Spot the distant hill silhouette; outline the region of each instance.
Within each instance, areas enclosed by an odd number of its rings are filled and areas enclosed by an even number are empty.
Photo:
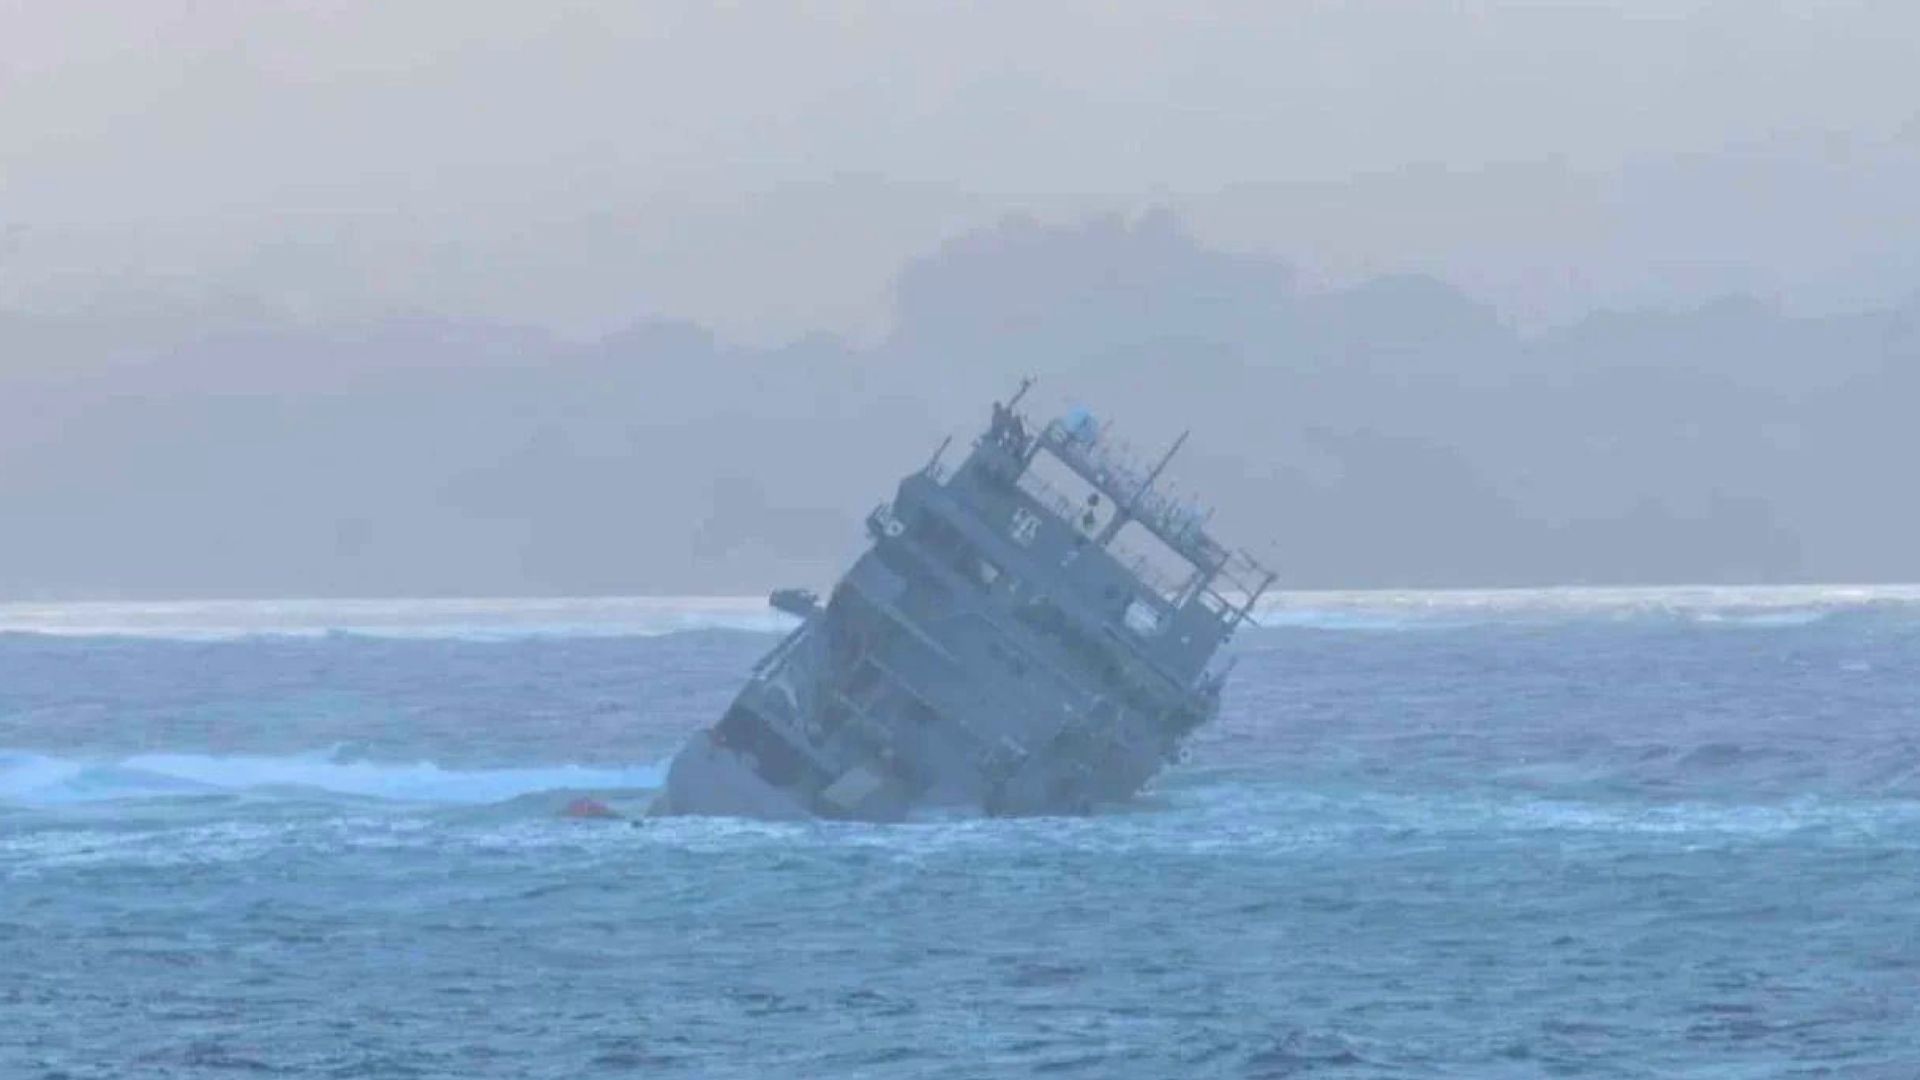
[[[1545,334],[1524,337],[1441,281],[1391,277],[1328,293],[1301,290],[1284,264],[1201,248],[1166,214],[1056,228],[1017,219],[952,241],[902,270],[893,332],[868,348],[819,337],[768,350],[732,347],[695,325],[650,322],[587,344],[524,328],[410,318],[349,327],[281,320],[244,303],[193,312],[100,310],[83,317],[0,317],[0,596],[728,592],[823,582],[860,546],[859,519],[949,431],[965,439],[1023,374],[1037,375],[1036,403],[1085,403],[1153,451],[1186,426],[1196,430],[1175,481],[1215,505],[1224,532],[1272,555],[1293,587],[1920,579],[1920,513],[1909,474],[1920,455],[1920,306],[1808,319],[1741,297],[1686,311],[1605,312]]]

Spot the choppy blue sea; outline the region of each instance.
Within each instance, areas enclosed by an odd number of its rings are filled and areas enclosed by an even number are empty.
[[[1321,1077],[1920,1077],[1920,595],[1892,590],[1358,594],[1285,597],[1243,638],[1223,717],[1196,741],[1194,758],[1132,806],[1087,818],[872,825],[574,820],[556,813],[578,791],[633,806],[683,735],[712,720],[780,625],[749,602],[0,606],[0,1077]]]

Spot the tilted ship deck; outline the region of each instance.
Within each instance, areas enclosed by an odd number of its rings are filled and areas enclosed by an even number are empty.
[[[780,818],[817,817],[892,822],[922,811],[1012,815],[1080,813],[1130,797],[1179,754],[1185,737],[1216,715],[1227,670],[1213,664],[1216,651],[1246,619],[1274,574],[1208,535],[1205,515],[1153,486],[1185,436],[1149,471],[1124,458],[1089,414],[1079,410],[1037,429],[1017,410],[1027,385],[1009,403],[994,403],[990,426],[957,469],[942,466],[939,453],[866,518],[872,543],[822,604],[805,590],[779,590],[771,600],[802,623],[760,661],[718,724],[695,735],[675,757],[652,812]]]

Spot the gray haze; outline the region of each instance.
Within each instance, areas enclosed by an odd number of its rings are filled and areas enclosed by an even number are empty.
[[[947,431],[966,434],[1021,373],[1041,375],[1041,401],[1089,403],[1150,446],[1195,425],[1181,483],[1217,503],[1223,527],[1271,549],[1294,586],[1920,579],[1920,512],[1910,495],[1920,383],[1920,7],[1887,3],[1675,3],[1219,5],[1156,15],[1113,5],[746,5],[0,4],[0,594],[10,596],[731,591],[824,580],[858,543],[858,518]]]

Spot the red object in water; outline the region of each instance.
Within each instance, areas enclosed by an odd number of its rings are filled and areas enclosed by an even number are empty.
[[[580,797],[567,804],[562,812],[563,816],[574,818],[618,818],[618,814],[602,802],[588,797]]]

